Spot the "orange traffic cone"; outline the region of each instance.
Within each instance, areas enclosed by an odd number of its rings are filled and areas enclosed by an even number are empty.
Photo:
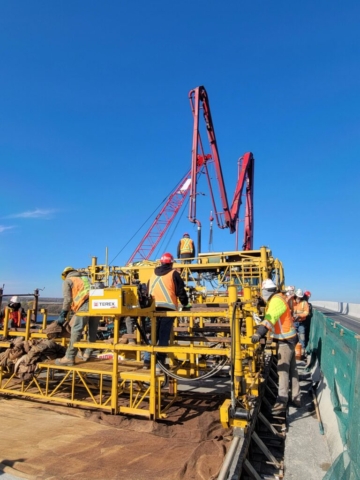
[[[302,347],[300,342],[299,341],[296,345],[295,351],[295,355],[297,360],[301,360],[302,352]]]

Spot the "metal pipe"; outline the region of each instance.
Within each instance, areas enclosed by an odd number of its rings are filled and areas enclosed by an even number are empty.
[[[34,319],[36,325],[37,319],[38,307],[39,289],[35,289],[34,294]]]
[[[109,286],[109,282],[108,267],[108,247],[106,247],[105,252],[105,285],[108,286]]]
[[[201,224],[198,220],[196,221],[197,225],[197,255],[199,256],[201,252]]]
[[[320,434],[323,435],[324,435],[324,431],[323,424],[321,419],[320,412],[317,399],[316,393],[314,389],[314,387],[312,387],[311,390],[312,395],[316,413],[319,425]]]
[[[262,277],[261,280],[264,280],[268,278],[267,263],[267,254],[266,247],[264,246],[262,247],[260,247],[261,263],[260,261]]]
[[[234,460],[234,457],[236,453],[237,449],[238,446],[240,442],[240,437],[238,436],[234,436],[229,449],[224,459],[221,469],[217,478],[217,480],[226,480],[228,476],[228,473]]]

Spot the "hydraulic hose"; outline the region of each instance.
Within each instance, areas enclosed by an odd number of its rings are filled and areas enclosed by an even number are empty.
[[[169,370],[161,363],[157,361],[157,365],[164,373],[166,375],[177,380],[185,380],[188,382],[194,382],[202,380],[209,378],[217,373],[224,367],[227,362],[227,357],[214,368],[205,374],[199,377],[191,378],[186,378],[175,374]],[[146,335],[146,334],[142,327],[139,323],[137,319],[136,320],[137,328],[139,329],[140,335],[145,344],[150,345],[150,342]]]
[[[199,381],[210,378],[212,376],[213,376],[220,371],[224,367],[227,362],[227,358],[225,356],[225,359],[219,364],[211,370],[205,374],[201,376],[193,378],[189,378],[183,377],[180,376],[175,374],[169,370],[160,363],[158,361],[157,365],[166,375],[177,380],[186,380],[186,382],[194,382]]]

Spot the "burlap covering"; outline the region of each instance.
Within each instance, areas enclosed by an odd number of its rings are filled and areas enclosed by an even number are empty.
[[[218,396],[198,398],[190,396],[184,403],[172,406],[166,421],[156,422],[124,416],[112,416],[108,414],[33,402],[11,398],[0,398],[0,406],[2,414],[1,429],[3,433],[0,438],[0,462],[8,468],[10,473],[33,480],[77,479],[98,480],[212,480],[216,479],[231,439],[229,430],[225,430],[221,427],[218,408],[223,399]]]

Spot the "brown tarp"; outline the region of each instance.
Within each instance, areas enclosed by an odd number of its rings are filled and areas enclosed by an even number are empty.
[[[158,422],[121,415],[113,416],[106,413],[40,403],[9,397],[0,397],[1,419],[0,454],[0,474],[2,468],[9,473],[32,480],[44,479],[49,480],[65,479],[110,480],[211,480],[216,478],[231,440],[231,431],[222,428],[219,419],[219,409],[222,399],[215,395],[208,397],[189,397],[179,405],[172,405],[167,420]]]

